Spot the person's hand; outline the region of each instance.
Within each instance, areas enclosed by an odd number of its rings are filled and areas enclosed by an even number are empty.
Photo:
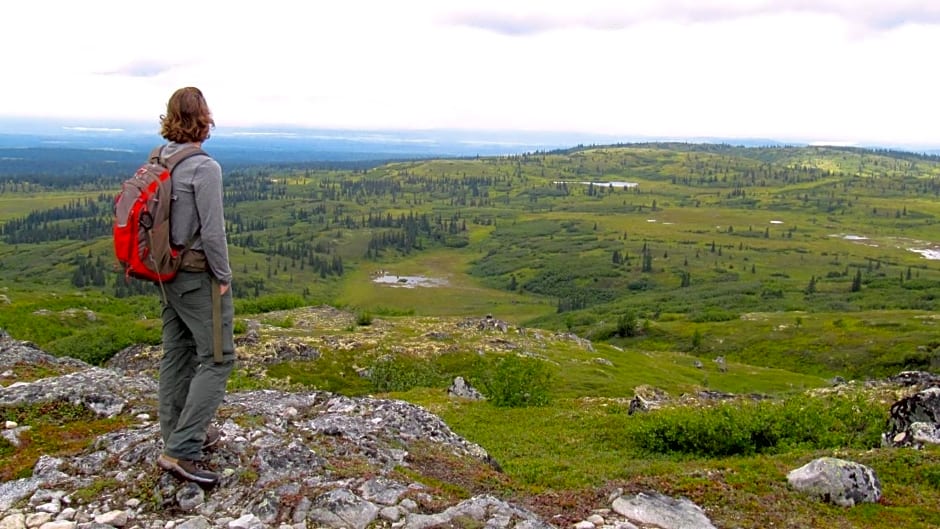
[[[230,284],[226,283],[222,283],[221,285],[220,283],[220,294],[224,296],[229,289],[230,288]]]

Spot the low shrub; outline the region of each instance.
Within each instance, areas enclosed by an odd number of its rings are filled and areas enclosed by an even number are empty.
[[[818,450],[840,448],[870,449],[879,446],[881,433],[887,417],[884,407],[855,396],[810,397],[798,396],[779,402],[768,401],[723,403],[703,408],[687,407],[660,410],[637,418],[636,430],[631,437],[643,451],[652,453],[715,457],[758,454],[774,454],[796,449]]]
[[[553,375],[546,362],[513,354],[483,357],[468,353],[454,353],[431,358],[395,357],[385,356],[372,363],[368,370],[368,376],[374,392],[404,392],[418,387],[435,388],[447,388],[457,376],[461,376],[482,393],[490,403],[498,407],[544,406],[551,402],[550,393]]]
[[[584,332],[584,337],[592,341],[606,341],[618,335],[618,328],[616,324],[606,323],[602,323],[591,328]]]
[[[707,309],[690,312],[688,317],[689,321],[697,323],[718,322],[732,321],[738,319],[740,315],[736,313],[714,308]]]
[[[415,309],[411,308],[406,309],[400,308],[381,306],[373,308],[372,312],[376,315],[380,316],[389,317],[411,316],[415,315]]]
[[[277,327],[285,329],[289,329],[294,327],[295,322],[292,316],[288,315],[282,318],[278,319],[265,319],[261,321],[266,324]]]
[[[553,376],[546,362],[531,358],[510,354],[491,359],[482,376],[471,380],[493,405],[500,407],[514,407],[543,406],[551,403],[550,390]]]
[[[356,319],[356,324],[359,326],[368,326],[372,324],[373,320],[373,316],[368,312],[364,311],[357,314]]]
[[[146,344],[155,345],[161,343],[161,331],[158,326],[133,323],[125,323],[125,325],[95,326],[75,331],[71,334],[48,343],[45,348],[53,355],[70,357],[81,360],[92,365],[102,365],[119,351],[132,345],[139,344]]]
[[[440,387],[447,383],[445,378],[432,363],[424,359],[401,357],[392,358],[388,357],[383,357],[374,362],[369,368],[369,379],[375,392],[407,391],[416,387]]]
[[[288,310],[301,307],[308,306],[309,302],[299,295],[291,294],[276,294],[274,295],[264,296],[257,298],[236,298],[234,304],[236,314],[257,314],[282,310]]]

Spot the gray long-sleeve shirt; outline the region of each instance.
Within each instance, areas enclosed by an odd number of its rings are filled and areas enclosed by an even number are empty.
[[[232,274],[229,259],[222,200],[222,175],[221,166],[210,156],[196,155],[179,162],[173,173],[173,201],[171,209],[171,240],[174,245],[183,246],[195,236],[191,248],[205,253],[211,273],[223,284],[232,282]],[[168,156],[182,148],[183,144],[171,142],[163,150],[164,156]]]

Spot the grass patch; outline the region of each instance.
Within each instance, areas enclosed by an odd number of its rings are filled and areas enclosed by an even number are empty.
[[[9,304],[0,306],[0,327],[16,339],[32,342],[41,349],[57,356],[68,356],[82,360],[94,365],[100,365],[121,349],[138,343],[155,344],[160,342],[159,304],[157,298],[141,297],[118,299],[96,292],[68,293],[49,291],[26,293],[17,290],[10,292],[9,296],[13,301]]]
[[[286,377],[274,377],[266,373],[260,372],[256,369],[235,368],[227,381],[226,388],[226,392],[239,392],[272,389],[287,390],[291,390],[292,388],[290,379]]]
[[[677,461],[829,450],[866,450],[879,446],[881,429],[887,416],[886,406],[856,397],[805,398],[795,397],[774,402],[754,402],[740,401],[701,408],[675,407],[642,414],[628,415],[626,402],[591,399],[560,400],[550,406],[531,408],[500,408],[486,402],[460,402],[442,398],[438,392],[406,392],[403,397],[428,407],[443,418],[458,433],[486,448],[510,476],[528,486],[562,490],[601,485],[608,481],[633,477],[658,461]]]
[[[410,482],[418,482],[434,490],[439,494],[453,501],[459,501],[480,494],[491,494],[504,495],[513,491],[514,486],[510,480],[493,466],[485,462],[470,458],[456,456],[445,447],[428,442],[418,441],[410,445],[406,459],[408,466],[397,467],[393,473]]]
[[[685,497],[704,508],[716,527],[784,527],[792,525],[828,529],[863,526],[880,529],[936,527],[940,519],[940,492],[936,485],[936,468],[940,467],[940,446],[920,450],[879,448],[877,438],[889,405],[870,402],[856,395],[818,399],[796,397],[775,402],[742,403],[740,411],[732,404],[700,408],[677,408],[629,416],[626,403],[601,399],[564,399],[539,408],[499,408],[485,402],[454,401],[438,390],[418,389],[393,395],[422,405],[441,416],[455,432],[484,447],[505,472],[498,489],[561,526],[581,521],[594,509],[608,507],[607,493],[618,488],[627,493],[655,490],[668,495]],[[815,458],[832,455],[872,466],[883,484],[884,501],[846,509],[825,504],[789,489],[785,474]],[[653,431],[657,437],[666,431],[682,442],[670,448],[653,444],[645,437]],[[776,442],[767,443],[758,436],[728,434],[729,424],[742,432],[776,432]]]
[[[90,485],[80,488],[71,494],[73,498],[81,503],[86,504],[100,497],[102,492],[115,489],[119,486],[119,482],[113,478],[100,478],[94,480]]]

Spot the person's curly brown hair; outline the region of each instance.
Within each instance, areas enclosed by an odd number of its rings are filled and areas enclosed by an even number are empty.
[[[161,130],[161,136],[170,141],[178,143],[197,143],[208,139],[210,135],[210,129],[214,127],[215,123],[206,101],[201,91],[194,87],[186,87],[176,90],[168,101],[166,114],[160,116]]]

